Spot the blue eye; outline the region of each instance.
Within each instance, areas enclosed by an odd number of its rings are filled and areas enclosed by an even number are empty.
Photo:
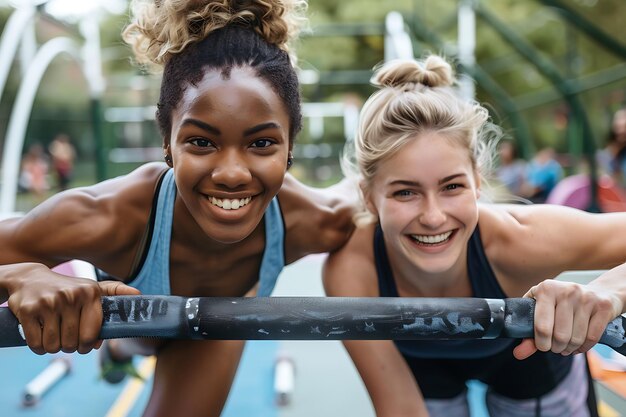
[[[453,191],[461,188],[464,186],[461,184],[449,184],[445,186],[445,190],[449,191]]]
[[[413,193],[409,190],[401,190],[394,193],[394,195],[398,197],[402,197],[411,196]]]
[[[266,148],[274,144],[274,141],[265,138],[263,139],[259,139],[253,142],[252,147],[261,148]]]

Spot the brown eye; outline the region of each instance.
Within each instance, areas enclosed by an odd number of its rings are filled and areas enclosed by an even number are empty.
[[[253,142],[252,147],[259,148],[266,148],[274,144],[275,142],[269,139],[265,138],[261,139],[259,139]]]
[[[209,139],[201,138],[195,138],[189,141],[189,143],[199,147],[208,147],[212,145],[211,141],[207,140]]]

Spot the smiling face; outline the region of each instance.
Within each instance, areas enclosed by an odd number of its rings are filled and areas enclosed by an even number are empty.
[[[248,68],[234,68],[226,79],[219,70],[209,70],[203,80],[195,86],[189,86],[172,116],[172,129],[169,149],[172,159],[178,192],[177,198],[184,203],[184,208],[208,237],[222,243],[234,243],[242,240],[251,234],[262,220],[265,210],[282,185],[286,169],[289,150],[289,118],[282,101],[267,83],[254,75],[253,71]]]
[[[443,273],[463,264],[467,243],[478,221],[478,209],[477,204],[479,180],[466,148],[452,143],[449,139],[439,133],[424,133],[405,145],[394,155],[380,164],[372,182],[365,192],[368,208],[377,215],[385,236],[390,258],[404,265],[409,265],[427,273]]]

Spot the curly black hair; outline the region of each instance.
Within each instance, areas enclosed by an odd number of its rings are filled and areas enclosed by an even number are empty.
[[[205,39],[189,45],[180,53],[173,55],[165,65],[161,83],[160,96],[156,117],[159,128],[166,144],[170,139],[172,124],[172,113],[179,103],[187,86],[196,86],[209,70],[221,70],[223,78],[228,79],[233,68],[248,67],[254,70],[257,76],[267,81],[283,102],[288,113],[290,122],[289,131],[289,140],[292,145],[295,137],[302,127],[302,120],[299,85],[296,72],[291,63],[288,52],[268,42],[252,29],[236,25],[228,25],[209,34]]]

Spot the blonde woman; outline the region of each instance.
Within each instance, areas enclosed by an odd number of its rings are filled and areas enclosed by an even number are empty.
[[[547,280],[566,270],[611,268],[626,260],[626,214],[591,214],[564,207],[539,205],[531,206],[488,204],[479,202],[485,167],[499,130],[488,122],[488,111],[477,103],[460,100],[453,89],[455,79],[450,65],[439,56],[430,56],[423,61],[393,61],[378,69],[373,80],[381,88],[369,98],[362,111],[354,153],[364,204],[357,228],[347,244],[328,258],[324,270],[324,285],[329,296],[386,297],[470,297],[497,298],[529,296],[536,298],[535,339],[521,342],[509,339],[449,341],[346,341],[345,345],[365,383],[378,416],[418,416],[457,417],[469,415],[465,382],[477,378],[488,385],[487,403],[491,416],[560,416],[579,417],[596,415],[584,355],[574,355],[589,349],[597,341],[608,322],[624,311],[626,292],[623,266],[586,286]]]

